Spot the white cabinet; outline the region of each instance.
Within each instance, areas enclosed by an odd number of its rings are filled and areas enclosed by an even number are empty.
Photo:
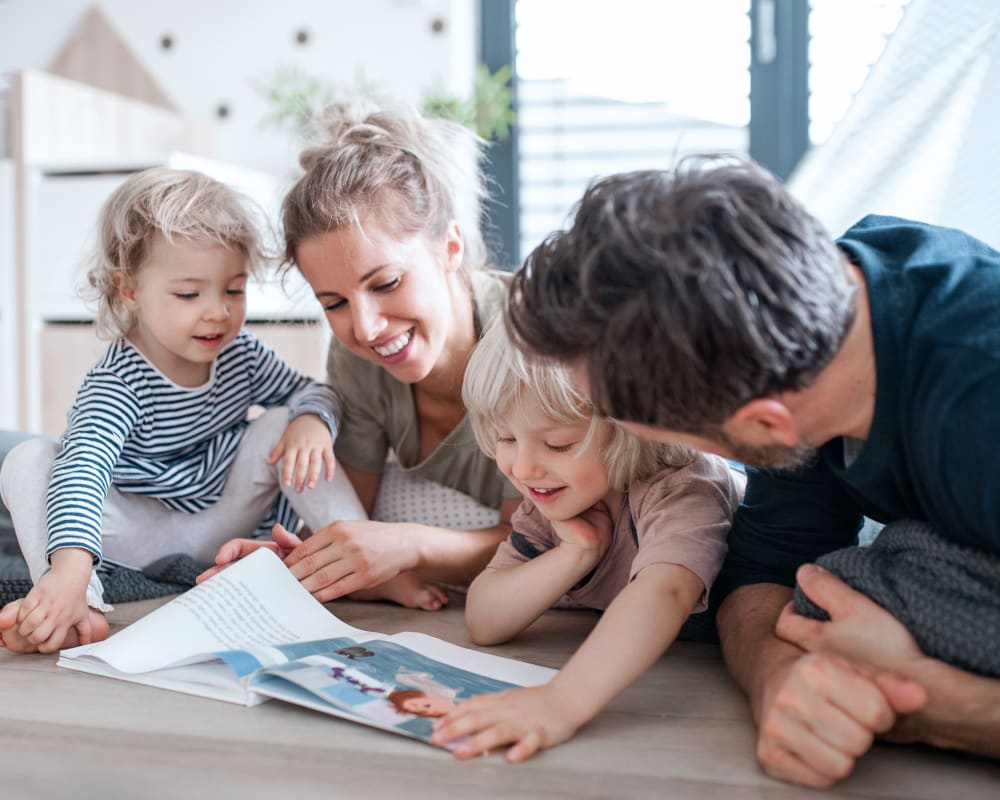
[[[14,227],[14,170],[12,160],[0,158],[0,428],[14,428],[17,424],[17,387],[18,367],[17,360],[18,346],[17,341],[16,294],[14,282],[14,274],[16,259]]]
[[[48,174],[36,171],[31,177],[32,184],[29,238],[27,286],[30,313],[41,324],[61,320],[84,320],[93,317],[77,295],[78,286],[84,278],[88,251],[96,243],[96,222],[99,209],[105,200],[128,176],[122,173]]]
[[[29,406],[29,427],[53,436],[61,432],[80,381],[107,345],[94,334],[93,307],[82,299],[80,290],[85,284],[90,253],[96,244],[98,214],[107,197],[136,169],[132,166],[93,171],[34,171],[32,179],[29,241],[26,278],[28,346],[24,351],[33,353],[33,363],[25,366],[37,402]],[[286,360],[315,377],[323,376],[326,325],[319,322],[319,306],[297,275],[289,275],[283,285],[251,283],[248,289],[248,322],[251,328]],[[270,176],[212,160],[174,153],[164,160],[165,166],[196,169],[228,183],[248,195],[272,218],[276,215],[277,186]]]
[[[39,349],[42,365],[40,372],[42,402],[39,429],[48,435],[57,436],[64,430],[67,415],[83,377],[104,351],[108,343],[98,339],[91,324],[62,322],[46,324],[41,332]],[[320,380],[325,377],[326,353],[329,341],[329,329],[324,322],[252,322],[246,327],[295,368]]]
[[[88,253],[96,243],[97,218],[104,201],[131,173],[150,166],[200,170],[252,197],[276,226],[282,188],[271,175],[188,152],[211,153],[210,137],[202,126],[172,112],[46,74],[27,71],[12,75],[10,98],[11,160],[0,160],[0,426],[59,434],[81,378],[105,347],[93,333],[93,312],[76,291],[85,275]],[[314,375],[322,375],[324,326],[317,324],[321,309],[298,275],[291,275],[283,287],[251,285],[248,291],[248,321],[283,323],[278,327],[265,327],[263,338],[274,337],[277,352]]]

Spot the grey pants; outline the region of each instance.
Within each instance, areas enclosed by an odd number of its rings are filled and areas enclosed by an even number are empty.
[[[9,511],[4,503],[0,501],[0,554],[15,554],[18,550],[14,530]],[[7,454],[20,443],[32,438],[36,438],[35,435],[16,431],[0,430],[0,464],[1,466]]]
[[[119,491],[112,485],[105,503],[102,524],[102,546],[105,560],[139,570],[166,555],[184,553],[204,563],[211,563],[219,547],[231,538],[252,536],[282,490],[305,524],[314,530],[340,519],[366,519],[366,514],[346,475],[338,468],[331,484],[322,479],[314,489],[296,493],[293,488],[279,486],[280,465],[267,466],[266,459],[287,426],[287,409],[271,409],[253,421],[245,433],[233,463],[222,497],[209,508],[194,514],[169,509],[157,499]],[[47,554],[46,498],[52,462],[59,451],[59,443],[40,436],[21,443],[8,453],[0,470],[0,492],[9,511],[20,548],[29,568],[33,583],[49,570]],[[103,588],[95,570],[88,591],[88,604],[101,610],[110,610],[103,600]]]

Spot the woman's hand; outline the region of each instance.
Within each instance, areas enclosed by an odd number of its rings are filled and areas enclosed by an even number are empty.
[[[405,534],[409,526],[398,523],[384,523],[366,520],[336,521],[321,529],[289,553],[284,560],[293,574],[317,600],[325,602],[384,583],[403,572],[417,567],[419,559],[416,544]]]
[[[287,557],[303,541],[296,535],[288,531],[280,525],[275,525],[272,530],[273,541],[262,541],[243,538],[232,539],[222,545],[216,555],[214,561],[215,565],[198,575],[195,581],[199,584],[241,559],[260,548],[270,549],[274,552],[284,561]]]
[[[306,413],[297,417],[290,422],[281,438],[267,459],[267,465],[273,465],[282,459],[281,484],[290,487],[294,478],[295,491],[300,492],[305,488],[315,488],[322,470],[326,481],[332,481],[336,465],[333,449],[333,441],[328,424],[316,414]]]
[[[524,761],[539,750],[554,746],[572,737],[580,726],[574,715],[572,698],[562,697],[552,683],[544,686],[508,690],[503,692],[475,697],[461,703],[452,711],[435,723],[432,742],[441,746],[462,739],[452,752],[459,759],[471,758],[506,745],[512,745],[505,758],[512,763]]]

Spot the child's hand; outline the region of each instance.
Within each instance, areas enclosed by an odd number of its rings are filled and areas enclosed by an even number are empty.
[[[92,637],[90,611],[86,597],[93,561],[90,552],[77,548],[68,548],[55,551],[51,557],[52,567],[29,592],[19,606],[17,618],[17,632],[22,638],[35,645],[40,652],[53,652],[61,647],[71,629],[76,628],[80,644],[90,643]]]
[[[584,551],[592,551],[595,556],[595,562],[605,555],[611,543],[614,527],[609,508],[602,500],[577,516],[567,520],[551,522],[553,529],[559,538],[561,546],[569,545]]]
[[[286,486],[291,486],[294,477],[295,491],[300,492],[305,488],[316,488],[322,467],[326,481],[332,480],[335,469],[335,460],[333,450],[333,442],[329,426],[317,414],[305,413],[290,422],[281,438],[267,459],[267,464],[272,465],[283,459],[281,483]]]
[[[465,738],[452,752],[459,759],[471,758],[507,744],[513,744],[505,756],[510,763],[524,761],[539,750],[554,746],[572,737],[585,720],[578,720],[572,712],[574,705],[571,698],[562,697],[552,684],[539,687],[521,688],[472,698],[459,704],[457,708],[435,722],[432,742],[437,745],[444,745]]]

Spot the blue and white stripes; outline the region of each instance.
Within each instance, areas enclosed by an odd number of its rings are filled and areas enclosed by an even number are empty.
[[[203,385],[195,388],[179,387],[168,379],[127,341],[114,342],[85,378],[69,416],[69,425],[62,438],[62,450],[55,460],[47,498],[48,554],[62,547],[82,547],[101,559],[101,520],[104,502],[112,482],[119,490],[155,497],[171,508],[191,513],[207,508],[219,499],[248,420],[247,413],[252,404],[266,407],[289,406],[289,419],[304,413],[317,413],[328,423],[335,438],[340,410],[332,390],[294,370],[251,334],[242,330],[234,342],[222,351],[214,363],[212,377]]]

